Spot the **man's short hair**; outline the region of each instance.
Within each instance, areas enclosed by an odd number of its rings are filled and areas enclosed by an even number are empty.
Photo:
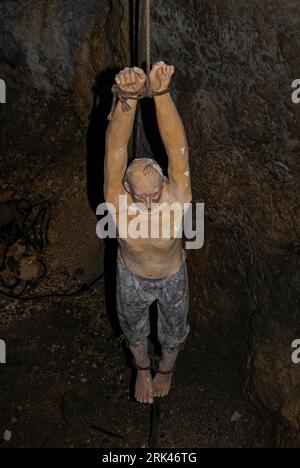
[[[130,165],[127,169],[123,180],[124,184],[126,181],[129,185],[132,181],[132,177],[135,167],[141,162],[145,162],[145,172],[149,167],[149,169],[153,169],[157,171],[161,178],[162,183],[164,179],[163,169],[162,171],[162,169],[159,165],[154,159],[146,158],[136,158]]]

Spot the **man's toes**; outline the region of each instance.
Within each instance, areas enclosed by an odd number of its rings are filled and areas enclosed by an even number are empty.
[[[148,394],[150,393],[148,392],[137,392],[135,397],[138,402],[142,404],[152,404],[153,402],[153,396]]]
[[[153,392],[153,391],[149,393],[148,392],[148,397],[147,399],[149,404],[152,404],[154,399]]]
[[[148,392],[146,398],[147,401],[145,402],[148,404],[152,404],[153,402],[153,398],[152,393]]]
[[[161,387],[157,386],[156,387],[154,393],[154,397],[160,398],[164,398],[164,397],[168,396],[169,392],[169,389],[162,386]]]
[[[150,397],[146,396],[144,396],[143,401],[144,404],[151,404]]]

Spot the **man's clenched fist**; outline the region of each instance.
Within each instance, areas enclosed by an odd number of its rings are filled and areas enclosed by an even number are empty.
[[[158,92],[165,91],[169,87],[172,77],[175,72],[174,66],[167,65],[163,62],[159,62],[154,65],[151,72],[149,77],[150,83],[151,88],[153,92]]]
[[[135,67],[133,68],[126,68],[119,73],[116,77],[116,84],[120,87],[122,91],[135,93],[139,93],[143,88],[147,79],[146,75],[142,69]]]

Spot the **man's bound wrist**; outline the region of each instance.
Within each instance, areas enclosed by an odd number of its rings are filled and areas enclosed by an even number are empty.
[[[167,89],[159,91],[152,91],[152,93],[154,97],[161,96],[168,94],[170,92],[168,88]]]
[[[111,111],[108,117],[108,120],[112,120],[115,109],[117,104],[117,100],[121,101],[122,111],[124,112],[128,112],[132,109],[128,102],[131,100],[136,101],[145,98],[153,98],[165,95],[169,93],[169,89],[158,91],[152,91],[149,81],[147,80],[144,86],[140,91],[136,92],[128,92],[121,89],[117,84],[112,87],[113,97],[113,101]]]

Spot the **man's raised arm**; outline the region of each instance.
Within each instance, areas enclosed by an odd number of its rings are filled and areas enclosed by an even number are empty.
[[[180,198],[191,200],[191,184],[189,160],[189,150],[186,135],[182,121],[174,102],[170,94],[155,96],[155,101],[158,124],[160,132],[169,160],[169,177],[171,185]],[[150,76],[150,83],[153,92],[162,92],[168,89],[171,79],[175,71],[174,66],[167,66],[164,62],[160,62],[153,67]]]
[[[118,201],[118,197],[122,194],[124,190],[122,181],[127,168],[128,160],[128,144],[133,128],[137,106],[137,101],[129,98],[128,103],[131,109],[127,112],[123,112],[120,100],[115,109],[107,131],[106,138],[105,172],[104,185],[104,193],[106,202],[114,203]],[[126,68],[116,78],[116,83],[122,91],[133,93],[138,93],[144,86],[146,80],[146,76],[143,70],[136,68],[132,69]]]

